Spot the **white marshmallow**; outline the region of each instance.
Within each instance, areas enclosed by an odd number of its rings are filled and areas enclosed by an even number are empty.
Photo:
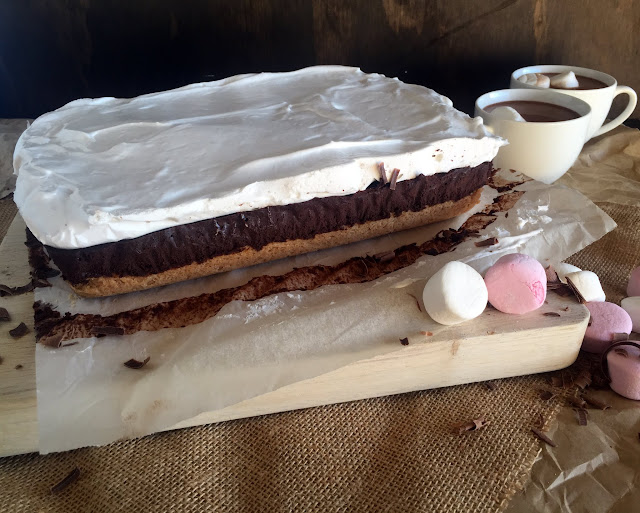
[[[585,300],[587,302],[602,302],[606,301],[606,297],[601,285],[600,281],[597,275],[590,271],[579,271],[566,274],[566,279],[571,280],[571,282]]]
[[[550,83],[551,87],[567,89],[576,88],[580,85],[573,71],[569,71],[567,72],[559,73],[550,79]]]
[[[636,296],[626,298],[621,301],[621,307],[628,313],[631,318],[632,322],[632,328],[634,332],[640,333],[640,297]]]
[[[523,83],[543,88],[550,88],[551,81],[549,77],[543,74],[537,73],[529,73],[531,74],[526,74],[519,77],[518,80]]]
[[[484,280],[480,274],[468,265],[457,261],[453,261],[448,263],[437,272],[428,280],[423,293],[423,299],[426,311],[437,323],[451,325],[475,318],[483,312],[487,304],[488,298],[488,292]]]
[[[553,266],[561,282],[566,284],[566,275],[570,273],[580,272],[581,269],[571,264],[562,262]]]
[[[518,112],[518,111],[510,107],[502,106],[504,107],[498,107],[491,111],[492,116],[494,116],[498,119],[515,121],[524,122],[525,120]]]

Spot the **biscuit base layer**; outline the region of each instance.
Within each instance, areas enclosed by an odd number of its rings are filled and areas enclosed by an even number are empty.
[[[233,270],[296,255],[343,245],[452,218],[469,210],[480,201],[481,188],[471,194],[457,201],[449,201],[431,206],[416,212],[405,212],[397,216],[347,227],[340,230],[319,234],[309,239],[300,239],[270,243],[258,250],[248,247],[236,253],[218,256],[201,263],[196,263],[145,276],[99,277],[89,279],[81,284],[71,285],[75,292],[83,297],[101,297],[143,290]]]

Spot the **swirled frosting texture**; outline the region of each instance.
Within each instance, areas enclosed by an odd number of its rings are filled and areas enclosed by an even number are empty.
[[[18,177],[14,198],[28,227],[41,242],[59,248],[85,247],[141,236],[164,228],[243,211],[310,200],[314,198],[350,194],[363,190],[381,176],[377,164],[383,161],[387,169],[400,168],[400,181],[491,161],[504,141],[489,134],[478,117],[473,119],[453,108],[450,100],[426,88],[376,74],[366,74],[354,67],[318,66],[292,72],[243,75],[128,99],[105,98],[77,100],[38,118],[20,137],[14,155],[14,168]]]

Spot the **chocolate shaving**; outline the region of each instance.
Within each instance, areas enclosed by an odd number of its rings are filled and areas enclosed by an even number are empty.
[[[545,272],[547,280],[547,284],[552,283],[561,283],[556,271],[553,267],[554,266],[549,265],[546,269],[545,267]]]
[[[28,284],[22,286],[16,287],[11,287],[0,283],[0,297],[21,295],[22,294],[33,291],[34,287],[33,283],[29,282]]]
[[[587,303],[585,299],[574,284],[572,283],[571,279],[567,277],[566,280],[567,280],[567,284],[575,296],[579,303],[583,304]]]
[[[583,397],[584,401],[590,405],[601,410],[605,410],[609,408],[611,406],[598,399],[588,394],[584,394]]]
[[[576,412],[578,420],[578,424],[581,426],[586,426],[588,422],[587,418],[588,414],[587,410],[582,408],[574,408],[575,413]]]
[[[481,241],[475,242],[475,246],[478,247],[486,247],[494,245],[498,243],[498,239],[495,237],[491,237]]]
[[[8,332],[15,340],[22,337],[31,331],[29,329],[24,322],[22,322],[17,326]]]
[[[551,392],[547,390],[542,390],[540,393],[540,399],[542,399],[544,401],[548,401],[552,399],[552,398],[556,396]]]
[[[495,381],[491,380],[492,381],[487,381],[484,383],[486,387],[488,390],[493,391],[497,389],[497,385]]]
[[[577,377],[574,381],[573,384],[584,390],[588,386],[592,383],[592,377],[591,373],[587,370],[583,370]]]
[[[19,364],[15,366],[15,370],[19,370],[23,368],[23,365],[21,364]]]
[[[476,431],[485,427],[490,423],[484,419],[483,417],[476,419],[456,425],[455,425],[453,429],[454,433],[461,434],[471,431]]]
[[[388,179],[387,177],[385,168],[384,163],[382,163],[382,162],[378,164],[379,172],[380,170],[381,180],[383,184],[384,184],[388,183]]]
[[[615,342],[624,341],[629,339],[629,334],[627,333],[613,333],[611,337],[611,341]]]
[[[397,181],[399,177],[400,171],[397,167],[392,171],[390,181],[390,187],[391,191],[396,189]]]
[[[11,319],[9,312],[4,308],[0,307],[0,322],[4,322],[12,320]]]
[[[123,327],[113,326],[94,326],[91,330],[91,334],[98,336],[114,335],[119,336],[124,335],[125,331]]]
[[[613,352],[626,358],[630,355],[628,353],[625,349],[618,347],[613,350]]]
[[[586,408],[586,403],[582,398],[570,396],[566,396],[568,397],[565,397],[566,401],[571,405],[577,408],[582,408],[582,409]]]
[[[394,259],[396,255],[395,251],[389,251],[385,252],[379,253],[372,257],[381,263],[383,263],[388,262]]]
[[[541,315],[548,317],[561,317],[561,315],[559,313],[555,312],[545,312]]]
[[[135,359],[131,359],[125,362],[124,361],[124,366],[131,369],[140,369],[146,365],[150,360],[150,356],[144,359],[146,360],[140,361]]]
[[[407,337],[400,339],[400,343],[404,346],[408,346],[409,345],[409,341]]]
[[[422,313],[422,307],[421,309],[420,303],[418,299],[415,295],[408,293],[408,295],[412,297],[416,302],[417,307],[420,313],[421,311]]]
[[[62,491],[79,479],[80,475],[80,469],[76,466],[72,471],[59,482],[52,486],[50,490],[52,494],[56,494]]]
[[[532,433],[541,440],[553,447],[557,447],[556,443],[544,433],[540,430],[532,426],[531,431]]]

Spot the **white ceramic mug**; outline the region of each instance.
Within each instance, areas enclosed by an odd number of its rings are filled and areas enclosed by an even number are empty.
[[[583,100],[591,105],[592,117],[589,129],[589,139],[603,134],[622,124],[633,112],[637,103],[637,94],[633,89],[627,86],[619,85],[614,77],[602,72],[586,68],[562,65],[536,65],[518,69],[511,74],[510,88],[536,89],[537,90],[544,89],[537,86],[526,84],[518,80],[522,75],[533,73],[560,73],[572,71],[578,76],[583,76],[597,80],[605,84],[605,88],[579,90],[565,89],[552,89]],[[629,103],[623,112],[614,119],[603,125],[612,104],[613,99],[620,94],[627,94],[629,98]]]
[[[588,103],[577,98],[559,93],[553,90],[507,89],[487,93],[477,98],[475,106],[475,115],[481,117],[489,131],[507,140],[509,144],[501,148],[493,162],[496,168],[517,170],[532,178],[548,184],[558,179],[573,165],[589,135],[588,131],[591,119],[591,108]],[[484,109],[499,102],[518,101],[535,101],[549,103],[570,109],[577,113],[580,117],[564,121],[540,122],[530,122],[502,119]]]

